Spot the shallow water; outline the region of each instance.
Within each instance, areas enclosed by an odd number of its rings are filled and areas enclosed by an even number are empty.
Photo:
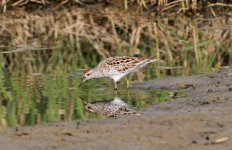
[[[89,113],[85,111],[84,104],[85,101],[90,102],[107,102],[117,97],[129,105],[135,107],[139,110],[144,108],[175,97],[175,93],[171,91],[157,91],[146,89],[142,89],[131,87],[127,90],[123,79],[120,83],[118,92],[113,90],[113,82],[109,79],[105,79],[91,80],[79,88],[80,77],[71,76],[63,73],[64,74],[37,74],[27,75],[22,78],[19,78],[11,76],[4,79],[1,100],[0,111],[1,127],[29,126],[43,123],[54,122],[64,120],[72,120],[90,118],[103,118],[99,113]]]

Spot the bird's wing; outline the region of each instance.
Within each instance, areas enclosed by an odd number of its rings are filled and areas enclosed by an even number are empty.
[[[154,56],[151,56],[151,57],[144,59],[143,59],[135,66],[136,67],[132,69],[137,70],[138,70],[138,69],[143,67],[150,63],[151,63],[158,60],[159,59],[155,59]]]
[[[123,73],[135,71],[149,63],[150,63],[157,60],[158,59],[154,59],[154,56],[147,58],[146,59],[134,57],[124,56],[114,56],[116,57],[111,57],[106,59],[99,63],[100,64],[96,67],[107,68],[112,68],[120,72],[124,72]]]
[[[98,67],[108,68],[112,68],[120,72],[126,72],[131,69],[135,67],[141,60],[140,58],[125,56],[117,56],[115,57],[111,57],[99,63]]]

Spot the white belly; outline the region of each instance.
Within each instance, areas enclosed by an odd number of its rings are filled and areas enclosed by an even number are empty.
[[[124,74],[119,74],[111,76],[110,78],[111,78],[115,81],[113,82],[117,82],[128,74],[129,73],[122,73]]]

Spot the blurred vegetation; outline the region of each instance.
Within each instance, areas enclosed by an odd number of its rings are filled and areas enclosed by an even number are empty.
[[[113,99],[113,94],[96,91],[100,87],[112,87],[111,81],[100,80],[101,84],[91,81],[85,85],[84,91],[76,87],[79,83],[79,77],[73,77],[69,73],[76,72],[80,76],[80,70],[95,66],[101,60],[110,56],[120,55],[141,56],[146,57],[153,55],[162,60],[150,65],[138,73],[129,76],[130,80],[147,80],[168,75],[185,75],[193,73],[205,73],[225,65],[232,65],[232,2],[228,0],[120,0],[116,1],[102,0],[60,0],[56,1],[46,0],[37,0],[33,1],[23,0],[2,0],[0,6],[0,101],[0,126],[32,125],[37,123],[68,119],[85,118],[82,100],[94,101],[105,99]],[[151,91],[141,94],[136,99],[122,92],[121,96],[130,103],[134,103],[138,107],[143,107],[154,102],[167,100],[168,93],[157,93]],[[149,102],[135,100],[151,99]],[[153,99],[146,98],[147,93]],[[95,85],[93,87],[87,84]]]
[[[2,1],[2,7],[5,11],[0,16],[0,50],[1,54],[5,60],[5,67],[12,72],[20,74],[25,69],[25,73],[46,72],[52,72],[60,70],[60,65],[69,71],[79,68],[94,67],[100,60],[110,56],[119,55],[144,56],[153,55],[163,61],[155,67],[166,66],[178,66],[184,68],[190,68],[196,72],[203,72],[208,71],[213,68],[231,64],[231,48],[232,50],[231,28],[232,24],[231,13],[232,6],[229,1],[210,1],[180,0],[176,1],[160,0],[151,0],[125,1],[110,2],[102,0],[98,1],[91,0],[85,1],[60,1],[38,0],[33,2],[24,0],[14,1]],[[158,74],[167,74],[157,69]]]
[[[0,88],[7,88],[6,95],[1,95],[0,99],[1,103],[0,108],[0,128],[22,126],[29,126],[44,123],[59,121],[92,118],[100,118],[99,114],[87,114],[84,109],[84,101],[89,101],[89,102],[114,100],[115,91],[109,89],[105,90],[107,86],[111,89],[109,80],[102,80],[104,88],[104,92],[101,91],[99,83],[95,81],[92,81],[91,86],[87,84],[81,89],[79,89],[77,84],[80,79],[75,77],[71,78],[64,72],[59,72],[61,73],[56,75],[52,74],[43,74],[25,75],[24,78],[18,78],[14,76],[9,77],[7,81],[5,77],[4,84]],[[171,99],[174,95],[173,92],[167,91],[161,91],[143,90],[135,89],[128,91],[121,89],[117,95],[128,103],[138,108],[142,108],[154,104]]]

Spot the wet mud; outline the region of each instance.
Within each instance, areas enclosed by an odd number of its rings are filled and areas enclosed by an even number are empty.
[[[183,92],[184,96],[165,102],[159,104],[139,111],[141,115],[137,116],[121,116],[116,119],[106,118],[99,120],[88,120],[80,121],[60,122],[34,126],[35,127],[22,127],[10,129],[1,129],[0,134],[0,144],[2,150],[21,149],[27,150],[52,149],[102,149],[127,149],[140,150],[145,149],[147,150],[152,149],[167,150],[196,149],[200,150],[209,149],[232,150],[232,68],[227,67],[209,75],[203,75],[180,77],[171,77],[133,84],[131,88],[136,87],[153,89],[154,90],[170,90]]]

